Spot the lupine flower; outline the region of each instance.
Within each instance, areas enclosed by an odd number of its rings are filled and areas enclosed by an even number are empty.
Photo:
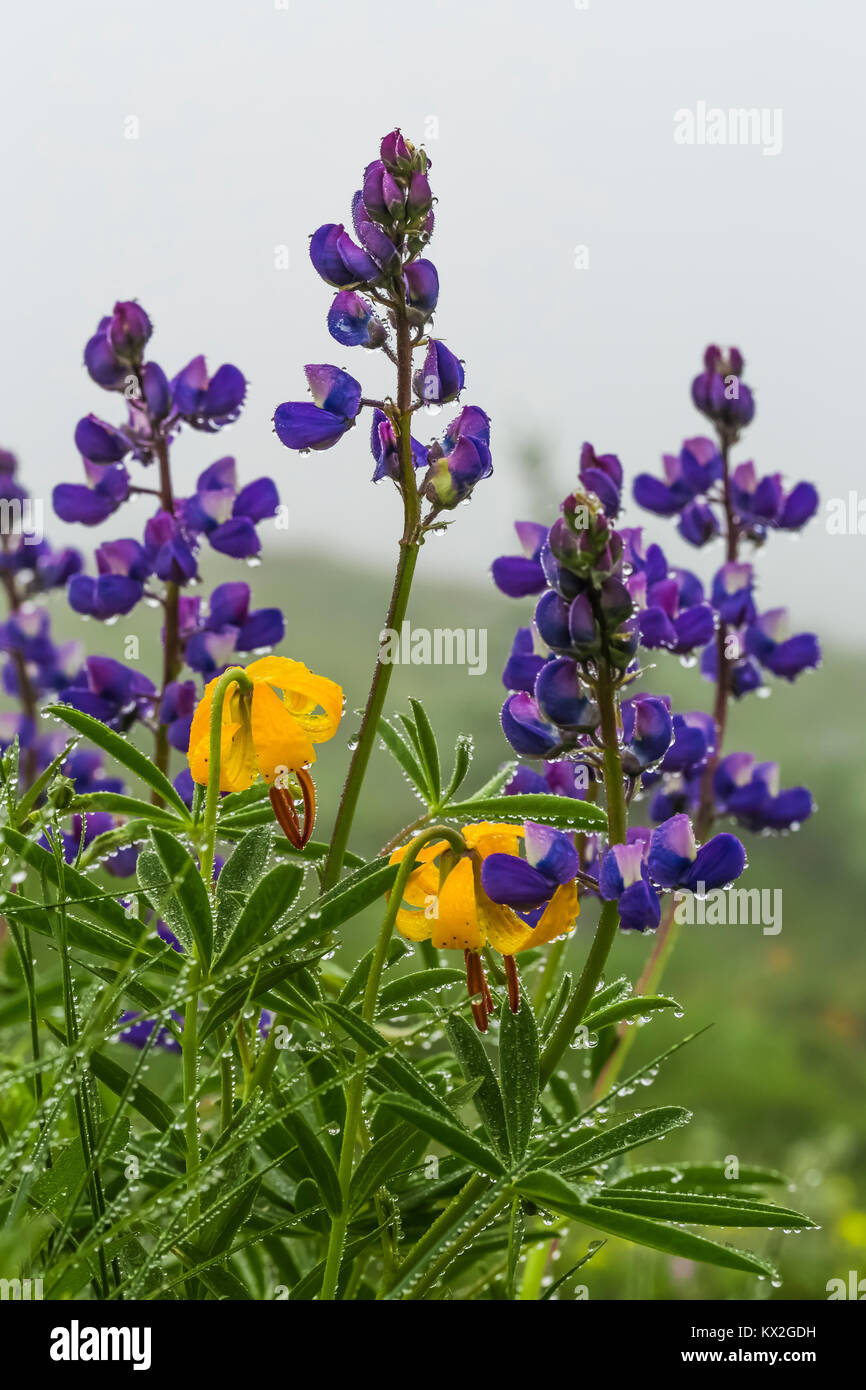
[[[821,660],[821,652],[817,637],[811,633],[802,633],[785,639],[784,634],[788,621],[787,609],[781,608],[761,614],[746,628],[745,639],[746,651],[776,676],[792,681],[804,670],[817,667]]]
[[[503,672],[502,682],[509,691],[523,691],[529,693],[534,691],[536,679],[547,658],[536,652],[531,628],[518,628],[513,644],[512,650]]]
[[[69,604],[75,612],[102,620],[129,613],[143,596],[144,582],[152,571],[145,549],[133,538],[105,543],[95,551],[98,573],[96,577],[80,574],[74,575],[70,581],[67,593]]]
[[[374,410],[371,431],[371,448],[376,464],[372,480],[377,482],[386,477],[396,480],[400,479],[402,475],[399,441],[393,424],[383,411],[378,408]],[[411,447],[413,467],[417,469],[427,465],[429,450],[411,436]]]
[[[704,370],[692,382],[692,399],[697,409],[724,429],[736,431],[748,425],[754,417],[755,405],[751,390],[740,380],[745,361],[737,348],[730,348],[726,354],[713,344],[704,353]]]
[[[88,714],[113,728],[124,730],[138,717],[152,707],[155,690],[154,683],[141,673],[124,666],[114,659],[102,656],[88,656],[81,671],[70,684],[59,690],[59,699]]]
[[[194,670],[207,677],[211,677],[228,665],[234,653],[256,652],[279,644],[285,634],[285,619],[279,608],[266,608],[250,611],[251,592],[249,585],[241,581],[230,581],[216,587],[211,595],[207,620],[201,625],[197,611],[192,631],[186,636],[185,661]]]
[[[722,621],[735,628],[754,621],[756,614],[753,596],[754,579],[753,566],[748,563],[728,562],[720,567],[713,580],[711,596],[713,606],[718,612]]]
[[[617,900],[620,925],[627,930],[654,930],[660,923],[660,908],[658,891],[651,881],[647,863],[649,832],[638,827],[629,830],[627,843],[611,845],[603,854],[598,881],[600,897],[607,901]]]
[[[720,761],[714,775],[714,793],[720,813],[731,815],[741,824],[754,831],[785,830],[800,824],[810,816],[814,808],[810,792],[803,786],[780,790],[778,765],[774,763],[757,763],[750,753],[731,753]]]
[[[451,509],[469,497],[477,483],[492,473],[489,420],[485,412],[475,407],[465,407],[447,429],[441,442],[434,443],[429,450],[430,468],[422,486],[423,494],[438,508]]]
[[[722,460],[716,445],[707,438],[698,437],[685,441],[679,455],[663,454],[664,481],[645,473],[637,476],[633,485],[633,495],[638,505],[659,515],[672,516],[680,512],[697,497],[708,492],[714,483],[722,476]]]
[[[353,424],[360,408],[362,391],[359,383],[347,373],[331,365],[309,365],[304,369],[314,404],[286,402],[278,406],[274,416],[274,425],[278,438],[286,447],[299,450],[331,448]]]
[[[55,512],[64,522],[91,525],[102,524],[129,496],[129,476],[124,466],[101,466],[84,459],[84,469],[88,484],[59,483],[53,490],[53,504]]]
[[[673,736],[673,726],[668,699],[646,695],[640,695],[623,701],[621,706],[623,747],[622,756],[624,771],[630,775],[642,772],[662,759],[669,747]]]
[[[544,719],[534,698],[526,692],[518,692],[509,696],[501,710],[501,723],[504,734],[511,746],[518,755],[530,757],[547,757],[560,747],[562,741],[559,732]]]
[[[387,337],[387,330],[368,302],[354,291],[341,290],[335,297],[327,318],[327,325],[332,337],[344,346],[363,346],[371,349],[380,347]]]
[[[532,522],[516,522],[514,526],[524,553],[518,556],[505,556],[495,559],[492,566],[493,579],[498,588],[509,597],[518,598],[543,592],[547,583],[544,569],[541,562],[541,554],[547,540],[548,527]]]
[[[731,694],[738,699],[765,686],[758,663],[749,656],[745,655],[735,658],[729,658],[726,662],[726,683]],[[701,655],[700,666],[701,675],[706,679],[713,682],[718,681],[718,645],[714,642],[706,647]],[[738,650],[743,650],[744,638],[739,632],[733,632],[728,635],[737,645]]]
[[[115,464],[120,462],[130,453],[132,446],[129,440],[115,428],[90,414],[79,421],[75,431],[75,444],[82,456],[92,464]]]
[[[170,682],[165,688],[159,708],[159,722],[167,726],[169,745],[184,753],[188,752],[193,715],[197,701],[196,683],[191,680]]]
[[[634,572],[627,581],[628,590],[638,607],[638,626],[642,644],[649,649],[666,648],[678,654],[687,654],[711,641],[715,628],[713,609],[702,601],[703,595],[700,585],[701,601],[683,607],[683,592],[694,598],[693,577],[688,571],[668,572],[664,577],[648,585],[646,572]]]
[[[623,478],[622,466],[616,455],[610,454],[597,455],[591,444],[583,443],[581,451],[579,469],[579,475],[584,486],[598,497],[608,517],[614,520],[618,514],[620,506],[620,496]]]
[[[205,534],[214,549],[233,558],[249,558],[261,552],[261,542],[255,529],[256,523],[274,515],[279,505],[279,496],[275,485],[269,477],[260,478],[238,490],[236,462],[233,457],[227,456],[210,465],[198,478],[194,495],[180,504],[179,510],[186,530],[193,534]]]
[[[439,293],[439,279],[437,270],[431,261],[424,259],[419,259],[408,264],[404,271],[407,301],[415,316],[417,322],[422,323],[433,314],[437,305]]]
[[[310,257],[315,270],[328,284],[340,288],[348,288],[365,284],[374,285],[381,277],[381,269],[368,253],[354,242],[346,232],[344,224],[323,224],[312,236],[310,246]]]
[[[479,954],[488,944],[504,957],[509,984],[509,1003],[516,1012],[519,1002],[514,957],[522,951],[573,931],[579,911],[575,882],[559,876],[566,873],[563,850],[527,827],[533,843],[537,870],[546,892],[535,901],[548,903],[532,927],[518,911],[490,899],[485,887],[485,865],[495,855],[491,884],[495,891],[514,891],[514,882],[500,862],[507,857],[518,863],[523,827],[485,822],[463,826],[462,834],[468,850],[455,861],[450,845],[443,841],[423,846],[406,884],[396,920],[397,929],[411,941],[431,940],[435,948],[464,950],[470,995],[480,995],[480,1001],[472,1003],[477,1026],[484,1032],[492,1004]],[[408,844],[392,853],[389,863],[399,863],[410,849]]]
[[[585,786],[578,784],[578,767],[572,762],[563,760],[547,762],[542,773],[523,765],[518,766],[513,776],[504,789],[506,795],[533,793],[541,793],[568,796],[578,799],[585,799]]]
[[[683,813],[672,817],[653,830],[649,845],[648,858],[649,871],[654,881],[662,888],[679,888],[704,893],[729,884],[739,877],[745,866],[745,851],[740,841],[730,833],[724,832],[714,836],[701,847],[697,847],[690,819]]]
[[[122,1026],[117,1040],[141,1049],[147,1044],[154,1030],[158,1028],[157,1036],[151,1046],[167,1052],[181,1053],[182,1049],[179,1043],[166,1027],[157,1025],[157,1021],[131,1011],[124,1011],[118,1021]],[[183,1016],[175,1010],[171,1010],[171,1016],[182,1031],[183,1025]]]
[[[413,381],[415,392],[421,400],[428,404],[443,404],[455,399],[463,388],[465,377],[462,363],[444,343],[435,339],[430,339],[423,367],[415,374]]]
[[[242,373],[233,364],[223,364],[212,377],[208,376],[205,357],[199,354],[172,380],[171,389],[174,406],[178,414],[194,428],[207,432],[213,432],[237,419],[246,394],[246,382]]]

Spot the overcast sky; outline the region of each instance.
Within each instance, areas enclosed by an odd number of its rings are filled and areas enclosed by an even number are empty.
[[[7,7],[0,95],[3,185],[0,272],[0,444],[17,452],[34,493],[81,474],[72,439],[76,418],[90,410],[109,414],[117,403],[89,382],[80,363],[84,342],[116,298],[139,298],[157,325],[151,351],[171,374],[200,351],[212,367],[234,360],[251,382],[244,418],[219,440],[185,437],[175,451],[183,492],[202,465],[233,451],[245,479],[272,472],[290,508],[292,544],[316,545],[325,506],[333,510],[346,550],[381,561],[399,526],[393,491],[371,486],[367,429],[354,431],[333,451],[300,458],[279,446],[269,423],[276,403],[304,397],[303,363],[335,360],[376,390],[387,383],[372,355],[333,344],[324,324],[331,293],[310,268],[306,239],[320,222],[349,220],[349,199],[382,134],[395,125],[429,150],[438,211],[433,248],[442,286],[436,330],[466,362],[467,401],[492,414],[495,474],[459,514],[450,539],[427,547],[426,571],[483,577],[493,555],[511,547],[510,522],[531,506],[517,466],[523,444],[543,444],[560,494],[571,488],[581,440],[618,453],[631,476],[702,429],[687,389],[708,340],[740,345],[759,410],[741,458],[754,456],[760,470],[816,479],[825,499],[863,491],[863,135],[864,9],[851,1],[729,0],[587,0],[445,0],[423,6],[390,0],[149,0],[142,7],[100,0]],[[801,539],[778,538],[761,567],[764,606],[790,603],[797,626],[816,625],[861,643],[865,536],[829,536],[822,517]],[[676,143],[675,115],[700,106],[776,111],[772,147]],[[108,524],[107,534],[131,534],[147,513],[142,508]],[[289,247],[289,269],[274,265],[279,246]],[[588,267],[575,267],[575,247],[587,247]]]

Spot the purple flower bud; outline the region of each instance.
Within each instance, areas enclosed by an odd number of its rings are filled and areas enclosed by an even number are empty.
[[[328,314],[327,325],[332,337],[344,346],[362,346],[375,349],[387,340],[387,331],[384,324],[373,312],[370,304],[354,291],[342,290],[335,297]]]
[[[113,313],[107,325],[106,336],[109,344],[118,361],[129,366],[137,366],[140,362],[144,348],[152,333],[152,325],[147,313],[134,301],[120,301],[115,304]]]
[[[400,479],[402,473],[399,444],[393,424],[383,411],[375,408],[371,429],[371,448],[376,464],[372,481],[377,482],[386,477],[396,480]],[[413,437],[410,438],[413,466],[416,470],[428,464],[428,450]]]
[[[511,691],[523,691],[530,694],[534,692],[536,679],[545,663],[545,658],[535,653],[531,628],[519,628],[516,634],[510,655],[503,672],[502,680],[506,688]]]
[[[577,664],[572,658],[564,656],[549,661],[540,668],[534,689],[535,699],[541,714],[557,727],[589,732],[596,728],[600,720],[599,710],[582,685]]]
[[[144,399],[149,413],[153,419],[161,421],[167,417],[171,409],[172,400],[170,384],[163,369],[155,362],[148,362],[143,367],[141,375]]]
[[[237,419],[246,394],[246,381],[242,373],[233,364],[223,364],[212,378],[208,377],[205,357],[200,355],[192,360],[171,383],[174,405],[180,415],[194,428],[212,433],[224,425],[232,423]]]
[[[410,221],[415,222],[428,214],[432,206],[432,195],[429,182],[425,172],[418,170],[411,175],[406,200],[406,211]]]
[[[403,272],[409,306],[424,320],[435,312],[439,293],[439,279],[437,270],[431,261],[424,259],[419,259],[408,264]]]
[[[430,339],[423,368],[414,376],[414,389],[420,399],[429,404],[441,404],[455,399],[463,388],[465,376],[462,363],[440,340]]]
[[[587,489],[595,493],[598,497],[607,515],[612,519],[617,516],[620,505],[620,494],[623,478],[623,471],[619,459],[613,454],[597,455],[591,444],[584,443],[581,450],[579,472],[581,481]]]
[[[81,419],[76,427],[75,434],[75,444],[81,454],[93,464],[108,464],[117,463],[126,457],[132,446],[126,438],[111,426],[91,414]]]
[[[117,358],[109,341],[107,330],[111,322],[111,317],[105,317],[101,321],[96,333],[87,342],[84,353],[85,366],[93,381],[105,389],[118,390],[123,388],[128,374],[128,368]]]
[[[515,751],[522,756],[544,757],[557,747],[559,740],[555,732],[542,719],[535,700],[524,692],[518,692],[508,697],[501,711],[501,724],[506,737]]]
[[[398,127],[383,138],[380,147],[380,159],[387,169],[393,173],[405,173],[412,169],[415,155],[415,150],[403,137]]]
[[[381,271],[370,255],[354,243],[345,231],[343,224],[325,224],[312,235],[310,247],[310,258],[318,274],[328,283],[338,288],[347,288],[354,285],[374,283],[380,278]]]

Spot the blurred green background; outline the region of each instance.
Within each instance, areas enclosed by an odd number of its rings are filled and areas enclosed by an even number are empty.
[[[687,1031],[714,1026],[667,1062],[645,1101],[683,1104],[695,1113],[693,1124],[641,1153],[641,1163],[726,1157],[781,1168],[797,1186],[787,1199],[819,1222],[821,1230],[802,1234],[725,1232],[722,1238],[758,1248],[780,1262],[784,1282],[778,1290],[729,1272],[673,1260],[611,1240],[580,1275],[594,1298],[747,1298],[824,1299],[828,1279],[866,1274],[866,1146],[863,1123],[864,1037],[863,909],[866,879],[861,830],[864,759],[860,694],[866,681],[864,658],[830,649],[819,672],[805,675],[793,686],[776,682],[769,699],[748,698],[731,711],[727,750],[747,749],[781,764],[782,786],[805,782],[814,792],[818,813],[797,833],[782,837],[745,837],[750,858],[743,885],[782,890],[783,926],[778,935],[764,935],[759,926],[685,926],[662,986],[686,1007],[683,1021],[663,1015],[639,1030],[629,1062],[646,1061]],[[334,814],[377,649],[377,639],[390,590],[389,572],[349,568],[313,553],[269,558],[251,574],[255,605],[279,603],[288,617],[283,651],[344,685],[346,716],[338,738],[322,747],[315,773],[321,804],[317,838],[324,838]],[[464,789],[476,788],[510,755],[497,720],[503,693],[500,675],[517,624],[529,621],[532,601],[511,602],[494,591],[428,583],[422,554],[409,614],[413,627],[480,627],[488,632],[488,668],[483,677],[449,666],[397,666],[387,709],[405,709],[409,694],[425,700],[447,762],[458,731],[472,735],[476,756]],[[382,747],[374,755],[351,844],[358,853],[376,853],[421,807]],[[661,653],[643,679],[643,689],[671,693],[677,709],[708,708],[711,691],[696,671]],[[109,629],[83,628],[82,638],[121,657],[125,633],[139,631],[144,670],[155,670],[157,615],[141,610]],[[608,970],[637,979],[653,941],[623,933]],[[370,944],[377,923],[373,914],[352,924],[342,955],[350,963]],[[588,906],[569,949],[570,961],[579,970],[593,928],[595,908]],[[205,590],[226,572],[204,563]],[[78,623],[54,601],[55,623]],[[594,1235],[588,1231],[575,1235],[576,1248]]]

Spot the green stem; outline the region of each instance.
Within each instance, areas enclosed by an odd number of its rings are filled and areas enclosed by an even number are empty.
[[[192,966],[190,981],[192,987],[185,1009],[182,1043],[183,1083],[186,1153],[185,1164],[188,1182],[192,1184],[200,1162],[198,1123],[197,1085],[198,1043],[197,1037],[199,967],[197,963]],[[200,1205],[198,1195],[193,1196],[190,1189],[189,1221],[191,1225],[198,1219]]]
[[[394,421],[400,440],[400,486],[404,509],[404,525],[392,594],[384,626],[391,631],[399,631],[405,618],[417,559],[422,539],[420,532],[421,501],[415,481],[411,439],[412,369],[412,348],[402,285],[393,312],[396,335],[398,377],[397,407]],[[358,736],[337,813],[321,884],[322,893],[333,887],[339,879],[359,798],[393,671],[393,663],[383,663],[377,655],[377,661]]]
[[[526,1256],[519,1294],[519,1301],[538,1301],[541,1292],[542,1282],[550,1251],[550,1243],[546,1242],[534,1246],[529,1249]]]
[[[348,1089],[346,1114],[338,1170],[342,1201],[340,1213],[332,1223],[319,1301],[334,1301],[336,1295],[349,1216],[349,1196],[358,1130],[361,1119],[368,1053],[360,1046],[355,1053],[354,1065],[355,1073]],[[465,852],[465,842],[451,827],[433,826],[413,841],[400,864],[376,944],[365,986],[361,1017],[371,1027],[374,1022],[383,972],[389,945],[407,880],[414,868],[417,854],[427,842],[444,839],[459,853]]]
[[[230,667],[220,677],[213,693],[210,718],[209,745],[208,781],[203,822],[203,847],[201,853],[201,874],[209,893],[213,890],[212,882],[215,847],[217,814],[220,796],[220,771],[222,732],[222,714],[226,694],[230,686],[237,684],[244,693],[250,694],[254,686],[243,667]]]
[[[540,1080],[542,1088],[546,1085],[579,1026],[600,980],[618,930],[619,916],[616,900],[603,903],[593,944],[570,1000],[542,1054],[540,1065]],[[605,662],[600,665],[596,693],[601,716],[601,729],[604,752],[604,776],[609,845],[621,844],[626,841],[627,818],[617,724],[616,693],[610,669]]]

